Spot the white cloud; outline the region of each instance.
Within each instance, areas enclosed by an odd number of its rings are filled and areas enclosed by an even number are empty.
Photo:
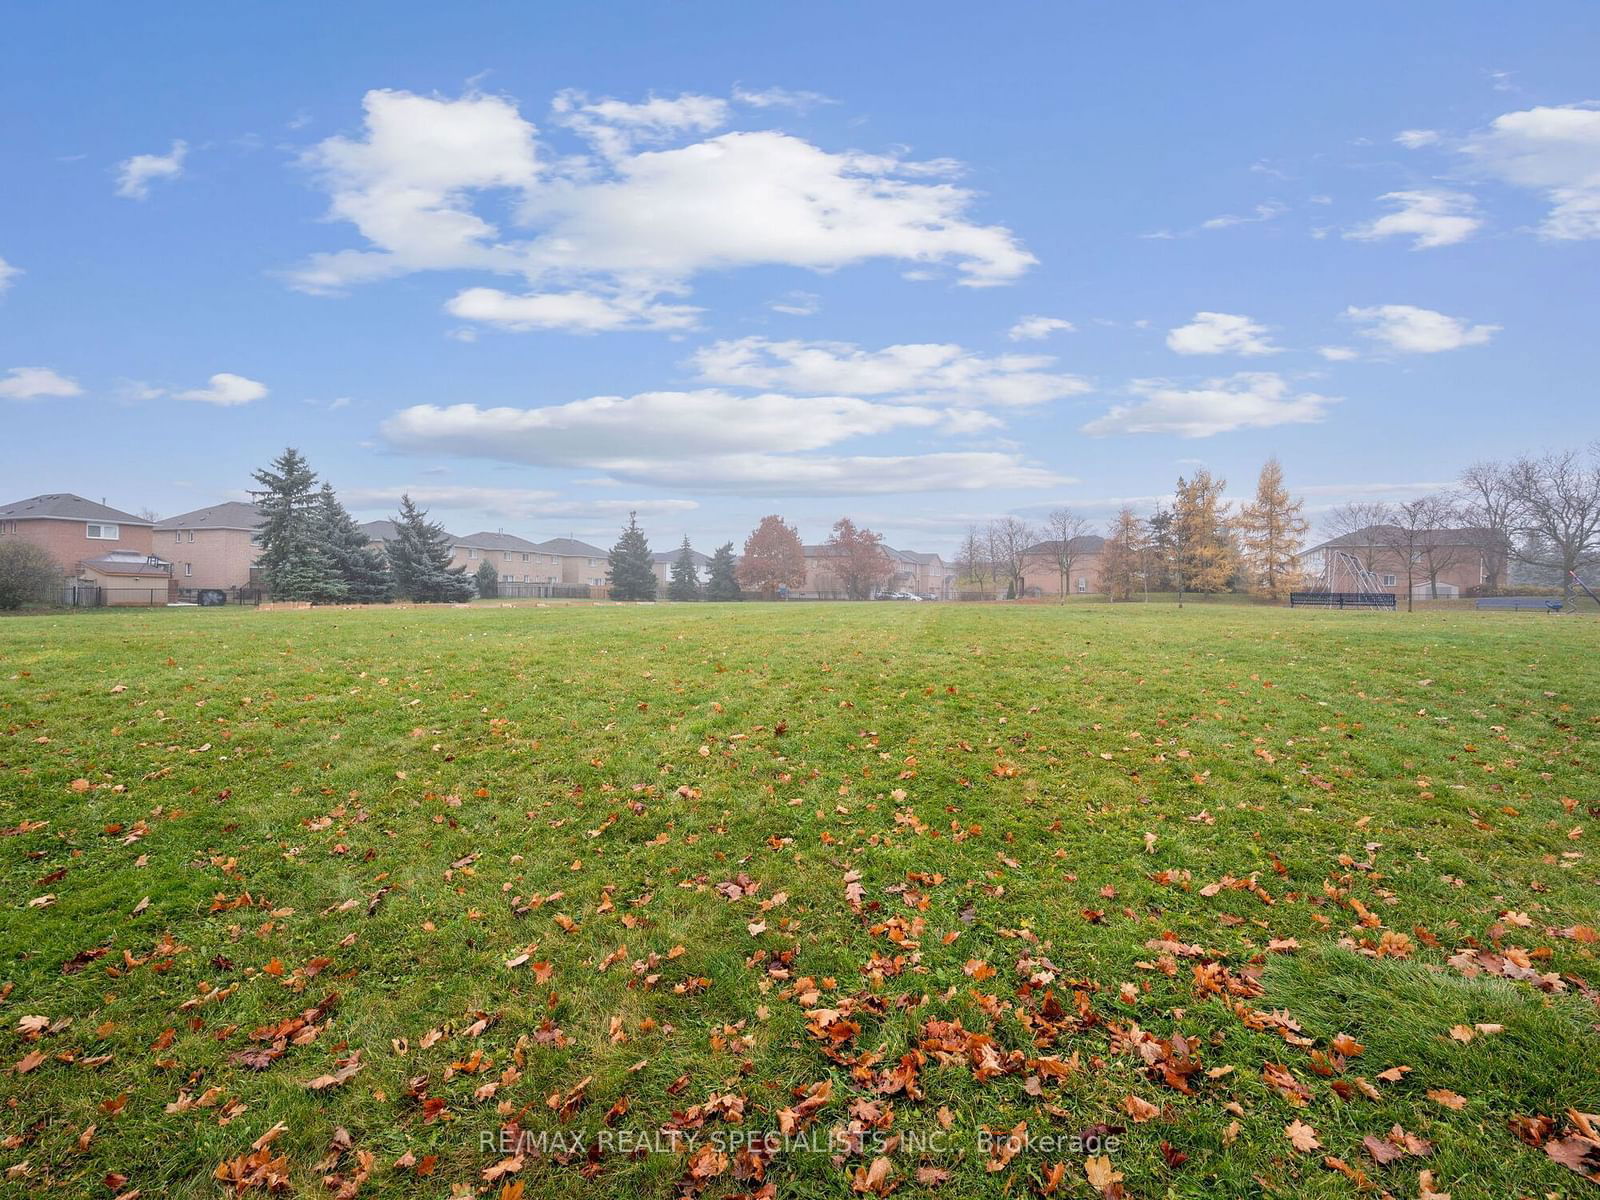
[[[340,496],[356,510],[396,507],[402,494],[409,495],[414,502],[425,509],[470,510],[478,513],[515,519],[561,516],[580,519],[624,515],[631,511],[647,514],[665,514],[691,511],[700,507],[695,500],[674,498],[607,499],[574,499],[552,490],[495,487],[415,484],[395,486],[343,489]]]
[[[1542,191],[1552,206],[1540,229],[1541,236],[1555,240],[1600,239],[1600,110],[1579,106],[1541,106],[1496,117],[1489,129],[1469,138],[1462,149],[1487,172],[1513,185]]]
[[[236,374],[223,372],[214,374],[209,378],[208,386],[176,393],[176,398],[224,407],[241,406],[262,398],[268,394],[268,389],[264,384]]]
[[[1215,230],[1243,224],[1270,222],[1288,211],[1287,206],[1276,200],[1270,200],[1256,205],[1249,214],[1224,214],[1202,221],[1200,228],[1204,230]]]
[[[1417,250],[1452,245],[1467,239],[1484,224],[1476,214],[1476,201],[1471,195],[1447,190],[1388,192],[1378,198],[1397,210],[1347,231],[1344,237],[1355,240],[1372,241],[1394,236],[1413,236],[1412,249]]]
[[[82,394],[82,389],[76,381],[61,375],[52,369],[40,367],[15,367],[10,369],[4,377],[0,377],[0,398],[18,400],[29,400],[41,398],[73,397]]]
[[[1203,311],[1196,313],[1191,323],[1172,329],[1166,337],[1167,347],[1177,353],[1187,355],[1237,354],[1244,356],[1258,356],[1278,353],[1281,349],[1270,343],[1266,327],[1243,315]]]
[[[4,258],[0,258],[0,294],[10,287],[15,277],[23,273],[22,269],[11,265]]]
[[[1320,421],[1335,399],[1309,392],[1292,393],[1288,382],[1273,372],[1246,372],[1207,381],[1198,388],[1184,389],[1164,381],[1138,381],[1131,389],[1144,398],[1136,403],[1117,406],[1103,416],[1082,426],[1081,432],[1096,436],[1120,433],[1161,433],[1196,439],[1234,430]]]
[[[773,131],[737,131],[659,149],[629,150],[634,141],[693,138],[719,117],[718,102],[694,96],[638,104],[568,98],[558,119],[578,122],[591,141],[604,129],[609,151],[598,158],[552,155],[538,144],[536,128],[506,98],[472,95],[454,100],[377,89],[365,95],[365,128],[359,137],[329,137],[304,156],[332,197],[331,216],[356,226],[369,248],[314,255],[290,277],[303,290],[332,291],[360,282],[424,270],[471,270],[520,274],[543,296],[555,285],[648,307],[659,294],[683,293],[690,279],[704,271],[773,264],[825,271],[880,258],[954,267],[963,283],[974,287],[1011,282],[1036,261],[1006,228],[969,221],[974,195],[941,177],[953,164],[907,162],[895,156],[828,152],[800,138]],[[496,195],[509,203],[509,232],[477,210]]]
[[[801,290],[792,290],[779,298],[769,301],[767,307],[776,312],[797,316],[813,316],[821,309],[821,297],[817,294]]]
[[[1018,455],[998,452],[946,452],[892,456],[801,456],[755,453],[719,456],[699,462],[649,461],[614,469],[637,480],[657,485],[756,496],[802,496],[888,494],[964,490],[980,491],[1050,487],[1075,481],[1049,470],[1026,463]]]
[[[1318,347],[1318,353],[1327,361],[1350,361],[1359,357],[1359,353],[1355,348],[1347,346],[1331,345]]]
[[[1075,326],[1069,321],[1054,317],[1034,315],[1021,317],[1008,331],[1007,336],[1011,341],[1034,340],[1041,340],[1057,332],[1075,332]]]
[[[168,153],[164,155],[148,154],[135,155],[117,164],[118,174],[116,192],[119,196],[139,200],[147,199],[152,181],[176,179],[182,175],[184,161],[188,151],[187,143],[181,140],[174,140]]]
[[[552,104],[552,112],[557,123],[573,129],[609,158],[622,157],[638,143],[658,143],[683,133],[704,133],[721,127],[728,121],[729,107],[728,102],[719,98],[685,93],[673,100],[652,96],[643,102],[634,103],[608,98],[592,101],[581,91],[568,90],[558,94]]]
[[[1393,140],[1398,144],[1407,149],[1417,149],[1438,143],[1442,139],[1437,131],[1426,129],[1406,129],[1395,135]]]
[[[446,311],[459,318],[490,324],[509,330],[551,329],[585,333],[634,329],[673,330],[693,328],[702,310],[691,306],[655,303],[639,297],[609,296],[577,291],[513,295],[490,287],[474,287],[460,292],[445,304]]]
[[[709,383],[757,389],[779,389],[787,392],[868,396],[894,396],[897,402],[974,406],[1028,406],[1090,391],[1089,383],[1079,377],[1048,370],[1056,361],[1050,356],[1013,354],[988,357],[952,344],[903,344],[872,351],[840,342],[779,341],[752,337],[717,342],[696,351],[689,360],[701,378]]]
[[[793,90],[777,87],[755,90],[748,89],[735,85],[732,96],[736,102],[760,109],[784,107],[803,112],[820,105],[836,104],[838,101],[824,94],[813,91]]]
[[[1470,325],[1464,320],[1426,309],[1408,305],[1383,305],[1367,307],[1350,306],[1344,315],[1357,323],[1362,334],[1385,344],[1394,350],[1409,353],[1433,353],[1487,343],[1501,327],[1493,324]]]

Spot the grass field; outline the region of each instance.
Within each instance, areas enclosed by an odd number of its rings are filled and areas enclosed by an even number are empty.
[[[1340,614],[1240,607],[820,605],[135,612],[0,620],[0,1000],[5,1195],[174,1197],[266,1194],[422,1196],[900,1195],[1491,1197],[1582,1194],[1586,1117],[1600,1110],[1600,784],[1600,622],[1508,614]]]

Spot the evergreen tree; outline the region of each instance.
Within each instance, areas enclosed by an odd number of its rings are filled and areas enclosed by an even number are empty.
[[[1166,592],[1175,590],[1174,575],[1176,548],[1173,511],[1159,506],[1146,523],[1147,571],[1146,585],[1153,591]]]
[[[440,524],[428,521],[426,512],[416,508],[408,496],[403,494],[400,513],[395,520],[396,537],[385,545],[397,590],[403,596],[415,602],[463,602],[471,599],[474,593],[474,582],[465,576],[465,567],[450,568],[451,542]]]
[[[259,533],[261,551],[258,563],[264,583],[275,600],[324,602],[344,596],[344,581],[324,548],[320,527],[320,500],[314,489],[318,479],[303,456],[291,446],[267,467],[252,473],[262,489],[251,493],[262,518]]]
[[[1226,480],[1214,480],[1208,471],[1200,469],[1191,481],[1180,477],[1177,483],[1173,515],[1173,569],[1180,596],[1186,591],[1203,592],[1227,591],[1234,577],[1238,561],[1237,549],[1227,513],[1228,505],[1221,499]]]
[[[675,601],[695,601],[700,599],[700,586],[689,540],[686,535],[681,545],[679,554],[672,567],[668,591],[668,599]]]
[[[1284,485],[1281,467],[1276,457],[1267,460],[1261,471],[1255,500],[1240,511],[1237,524],[1243,544],[1243,555],[1249,586],[1258,594],[1276,599],[1285,597],[1300,574],[1296,564],[1296,555],[1310,524],[1301,516],[1302,502],[1291,498]]]
[[[324,481],[317,497],[316,528],[323,551],[332,565],[341,587],[337,598],[352,603],[387,603],[392,599],[393,585],[386,557],[382,551],[371,546],[368,538],[343,506],[330,484]]]
[[[492,561],[486,559],[480,563],[474,577],[478,596],[482,598],[496,598],[499,593],[499,574]]]
[[[715,551],[709,563],[705,598],[710,601],[740,601],[743,597],[737,577],[732,542],[724,544]]]
[[[656,598],[657,582],[647,539],[637,524],[636,513],[630,512],[629,522],[608,554],[608,580],[612,599],[624,601],[652,601]]]

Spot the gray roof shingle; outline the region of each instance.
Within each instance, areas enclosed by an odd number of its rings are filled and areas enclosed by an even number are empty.
[[[190,530],[208,529],[253,530],[261,525],[260,512],[253,503],[230,501],[163,519],[154,525],[155,531]]]
[[[48,519],[104,521],[131,525],[152,526],[151,521],[71,493],[52,493],[21,500],[0,508],[0,518],[9,520]]]

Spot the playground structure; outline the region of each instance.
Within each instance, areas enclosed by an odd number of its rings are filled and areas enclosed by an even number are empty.
[[[1384,589],[1376,575],[1353,554],[1343,550],[1332,550],[1325,553],[1322,574],[1315,578],[1309,590],[1290,593],[1290,607],[1321,607],[1384,610],[1394,611],[1398,606],[1395,594]]]

